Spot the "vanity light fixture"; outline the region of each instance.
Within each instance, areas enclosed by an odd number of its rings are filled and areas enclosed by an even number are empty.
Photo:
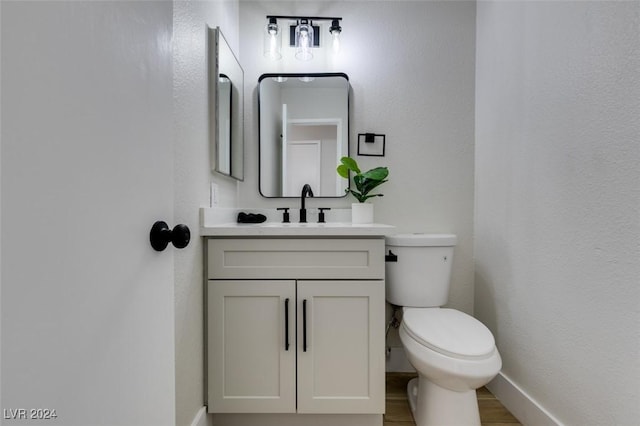
[[[269,58],[273,60],[278,60],[282,58],[281,49],[281,31],[277,23],[277,19],[274,17],[269,17],[264,36],[264,56]]]
[[[289,47],[295,48],[295,55],[296,59],[305,61],[313,58],[313,53],[312,49],[323,47],[321,40],[320,26],[316,24],[319,20],[332,22],[328,28],[331,38],[332,45],[334,53],[340,49],[340,43],[339,36],[342,30],[340,25],[341,17],[313,17],[291,16],[283,16],[267,15],[267,23],[266,30],[264,34],[264,56],[274,60],[278,60],[282,58],[281,47],[282,27],[278,24],[278,20],[288,20],[289,32]]]

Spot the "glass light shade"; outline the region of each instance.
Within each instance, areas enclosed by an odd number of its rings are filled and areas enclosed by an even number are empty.
[[[300,24],[297,25],[295,31],[295,41],[296,49],[295,58],[301,60],[309,60],[313,58],[313,54],[311,50],[314,42],[314,33],[313,26],[306,20],[301,20]]]
[[[278,26],[275,18],[270,18],[269,22],[265,29],[263,40],[264,40],[263,49],[264,56],[273,60],[278,60],[282,58],[281,49],[281,45],[282,33],[279,26]]]
[[[340,32],[338,31],[333,31],[331,32],[332,42],[332,48],[334,53],[338,53],[340,50]]]
[[[332,22],[331,26],[329,29],[330,35],[331,33],[332,43],[332,48],[334,52],[334,53],[338,53],[340,49],[340,34],[342,29],[340,25],[339,24],[339,20],[335,19]]]

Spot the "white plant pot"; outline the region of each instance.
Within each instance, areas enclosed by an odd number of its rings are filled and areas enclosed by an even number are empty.
[[[352,224],[372,224],[374,217],[374,205],[369,203],[352,203]]]

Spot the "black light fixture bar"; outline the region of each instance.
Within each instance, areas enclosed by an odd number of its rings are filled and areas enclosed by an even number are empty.
[[[323,17],[301,16],[291,16],[271,15],[267,15],[266,18],[268,19],[272,18],[279,19],[287,19],[294,20],[305,19],[313,21],[325,21],[342,20],[342,17]]]

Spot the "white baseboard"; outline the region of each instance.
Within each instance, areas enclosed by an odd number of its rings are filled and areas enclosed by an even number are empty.
[[[276,413],[254,414],[249,413],[243,414],[220,413],[211,415],[213,425],[218,426],[298,426],[302,425],[309,426],[383,426],[383,414],[318,414]]]
[[[564,426],[539,404],[503,373],[500,373],[486,386],[496,397],[523,425],[540,426]]]
[[[206,406],[204,406],[199,409],[190,425],[193,426],[209,426],[207,413],[206,410]]]

